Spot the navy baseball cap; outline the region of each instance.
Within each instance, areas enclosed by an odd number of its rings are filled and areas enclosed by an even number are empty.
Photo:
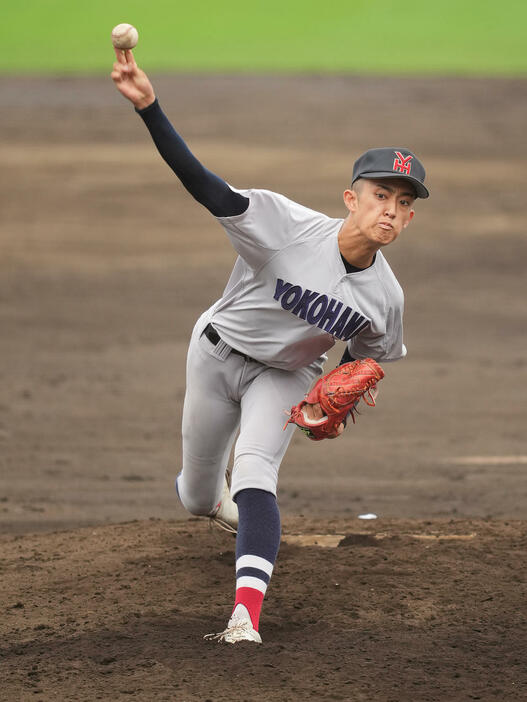
[[[386,147],[370,149],[360,156],[354,164],[352,180],[352,185],[358,178],[402,178],[412,183],[418,198],[429,198],[429,192],[424,185],[425,175],[425,170],[421,162],[412,152],[405,148]]]

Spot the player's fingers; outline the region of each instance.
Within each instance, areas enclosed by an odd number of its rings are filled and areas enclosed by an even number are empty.
[[[130,64],[136,68],[137,66],[133,53],[131,49],[128,49],[124,51],[125,58],[127,63]]]
[[[332,439],[337,438],[343,433],[344,429],[344,425],[341,423],[336,427],[335,432],[327,437],[327,438]]]
[[[126,59],[124,53],[121,49],[114,47],[115,54],[117,58],[117,61],[121,64],[126,64]]]
[[[310,419],[320,419],[325,416],[319,402],[314,404],[306,404],[306,413]]]
[[[134,69],[132,65],[126,64],[114,63],[114,72],[119,74],[122,81],[124,81],[137,74],[137,69]]]
[[[130,68],[125,64],[121,64],[117,62],[116,61],[113,65],[113,73],[115,73],[119,75],[121,80],[125,80],[129,74],[130,70]]]
[[[116,83],[120,83],[123,81],[123,77],[121,73],[122,72],[116,71],[115,70],[111,72],[111,76],[112,80]]]

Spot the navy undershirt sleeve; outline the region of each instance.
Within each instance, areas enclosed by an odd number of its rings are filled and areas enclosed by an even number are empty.
[[[341,365],[345,363],[351,362],[355,360],[356,359],[352,358],[347,347],[346,348],[340,361],[338,365],[340,366]]]
[[[249,203],[249,199],[231,189],[229,185],[221,178],[205,168],[191,152],[181,137],[175,130],[163,112],[157,99],[152,104],[141,110],[136,110],[143,120],[147,127],[161,156],[175,173],[189,193],[201,204],[207,208],[215,217],[226,217],[241,214],[247,210]]]

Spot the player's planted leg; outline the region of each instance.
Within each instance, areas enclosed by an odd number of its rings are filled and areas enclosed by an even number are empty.
[[[270,580],[279,548],[281,527],[279,509],[274,495],[263,490],[249,488],[239,492],[236,496],[239,514],[238,533],[236,543],[236,596],[233,611],[226,629],[219,634],[205,637],[231,643],[242,641],[262,642],[258,631],[261,609],[266,590]]]

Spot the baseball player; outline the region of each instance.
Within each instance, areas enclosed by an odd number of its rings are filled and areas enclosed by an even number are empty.
[[[296,203],[277,193],[256,189],[236,189],[205,168],[191,152],[165,116],[145,73],[137,66],[131,50],[118,51],[111,76],[118,90],[131,101],[150,133],[160,153],[193,197],[209,210],[223,228],[239,256],[221,298],[200,316],[194,328],[188,350],[186,386],[182,424],[182,468],[175,485],[181,502],[192,514],[208,516],[236,531],[236,595],[231,616],[224,632],[206,637],[229,643],[244,641],[260,643],[259,617],[280,544],[280,517],[276,499],[278,471],[294,429],[290,424],[284,429],[284,412],[300,400],[321,374],[326,352],[340,339],[346,345],[342,362],[369,358],[380,362],[396,360],[406,355],[402,331],[403,293],[381,250],[395,239],[414,217],[414,200],[428,197],[424,168],[416,156],[406,148],[378,148],[367,151],[354,164],[351,187],[344,190],[345,219],[334,219]],[[316,401],[305,406],[306,421],[323,422],[321,404]],[[233,444],[234,456],[230,493],[224,476]],[[341,435],[345,422],[340,422],[327,438]]]

